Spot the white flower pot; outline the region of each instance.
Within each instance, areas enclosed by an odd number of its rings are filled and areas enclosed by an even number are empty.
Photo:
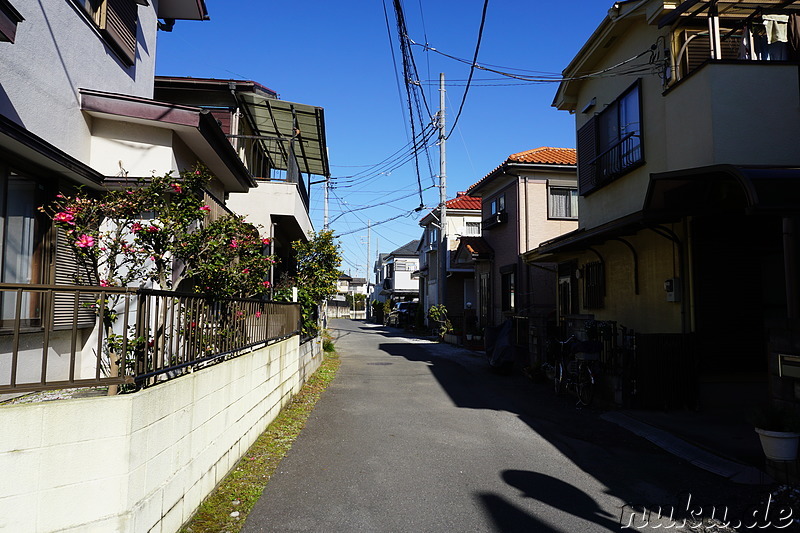
[[[797,458],[798,448],[798,443],[800,443],[800,433],[794,432],[771,431],[755,428],[759,436],[763,450],[767,458],[776,461],[793,461]]]

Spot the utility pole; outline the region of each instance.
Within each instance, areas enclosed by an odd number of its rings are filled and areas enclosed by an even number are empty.
[[[329,188],[329,179],[327,176],[323,183],[324,193],[324,207],[323,226],[323,230],[328,230],[328,210]]]
[[[365,271],[366,286],[365,309],[365,317],[368,321],[371,317],[370,292],[370,282],[371,278],[370,267],[370,260],[371,252],[370,254],[371,234],[371,220],[368,219],[367,253]]]
[[[440,109],[438,115],[440,166],[439,178],[440,180],[440,203],[439,208],[440,214],[439,218],[440,230],[440,242],[438,252],[439,264],[439,278],[437,282],[438,302],[441,305],[445,303],[446,291],[445,285],[446,283],[448,256],[449,254],[447,247],[448,240],[447,233],[447,225],[446,202],[447,198],[446,185],[446,146],[445,123],[445,77],[444,73],[440,73]]]

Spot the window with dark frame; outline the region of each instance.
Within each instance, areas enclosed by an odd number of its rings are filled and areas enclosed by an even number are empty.
[[[558,264],[558,309],[560,318],[578,313],[578,298],[577,279],[575,275],[577,265],[575,261],[571,261]]]
[[[0,0],[0,42],[7,42],[14,43],[16,38],[17,24],[25,20],[21,15],[8,0]]]
[[[514,265],[512,265],[501,268],[501,296],[502,312],[513,312],[515,309],[515,270]]]
[[[599,188],[639,166],[644,162],[642,141],[641,104],[641,82],[637,81],[601,112],[587,121],[577,132],[578,183],[579,194],[585,195]]]
[[[73,0],[82,6],[108,43],[126,65],[131,66],[135,64],[137,44],[138,10],[138,4],[136,0]]]
[[[491,201],[490,206],[490,215],[498,214],[505,211],[505,196],[506,195],[502,194],[497,197]]]
[[[584,307],[587,309],[599,309],[604,307],[605,286],[604,271],[604,264],[599,261],[585,264],[583,268],[584,296]]]
[[[37,209],[43,201],[43,188],[36,180],[7,168],[0,167],[0,282],[19,285],[38,284],[43,282],[43,225],[42,216]],[[20,325],[27,327],[39,325],[41,321],[41,298],[39,294],[30,292],[19,293]],[[14,324],[17,312],[17,292],[3,291],[0,296],[0,312],[3,326],[7,327]]]
[[[577,201],[578,197],[577,188],[559,187],[548,187],[548,218],[555,219],[578,219],[578,206]]]

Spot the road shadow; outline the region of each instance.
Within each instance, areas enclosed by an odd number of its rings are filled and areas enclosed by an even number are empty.
[[[512,413],[557,449],[574,464],[605,487],[605,494],[621,501],[651,508],[670,507],[680,510],[682,495],[692,494],[694,498],[740,512],[758,503],[766,494],[761,487],[736,485],[725,479],[695,467],[665,452],[648,441],[599,418],[602,409],[576,409],[573,396],[556,396],[550,384],[532,382],[520,374],[501,375],[491,372],[487,361],[469,351],[446,345],[391,340],[404,335],[380,332],[387,338],[378,348],[392,357],[401,357],[409,361],[423,362],[456,406],[468,409],[485,409]],[[573,486],[540,473],[509,470],[500,474],[507,483],[540,502],[608,529],[620,529],[619,519],[626,506],[603,511],[591,497]],[[552,527],[495,494],[486,492],[476,495],[501,531],[553,531]]]
[[[523,497],[536,500],[552,508],[595,524],[605,529],[614,531],[619,529],[619,525],[614,516],[601,508],[593,498],[579,489],[559,479],[537,472],[517,470],[508,470],[501,473],[504,481],[521,492]],[[479,493],[478,497],[494,523],[498,531],[509,532],[540,532],[561,531],[494,493]]]

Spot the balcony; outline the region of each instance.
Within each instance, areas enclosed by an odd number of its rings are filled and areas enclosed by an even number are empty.
[[[662,152],[667,168],[676,169],[718,164],[783,166],[800,166],[800,153],[796,148],[800,140],[800,87],[797,64],[772,61],[752,61],[722,60],[706,62],[670,89],[664,95],[664,129],[660,130],[656,128],[648,129],[647,144],[651,160],[656,152]]]
[[[487,230],[491,228],[495,227],[501,224],[507,223],[508,219],[508,214],[505,210],[497,213],[493,214],[486,218],[482,220],[481,225],[482,230]]]

